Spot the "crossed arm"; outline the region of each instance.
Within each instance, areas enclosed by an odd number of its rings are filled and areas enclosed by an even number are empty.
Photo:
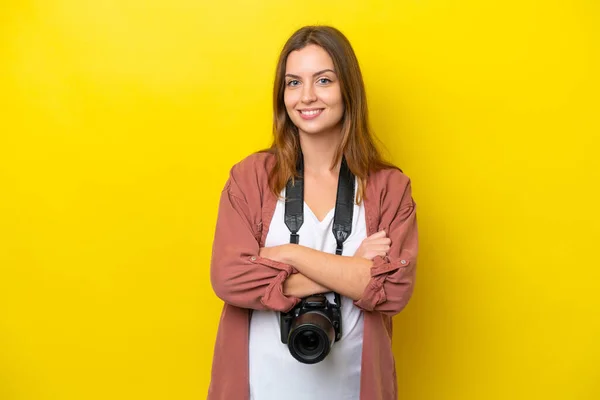
[[[312,249],[301,245],[289,244],[260,249],[260,256],[294,266],[299,273],[292,274],[284,281],[283,289],[284,295],[302,298],[314,294],[334,291],[354,300],[359,300],[364,292],[371,278],[370,271],[373,265],[372,259],[377,255],[386,256],[391,240],[387,238],[385,232],[381,231],[365,239],[357,250],[354,256],[340,256]]]
[[[387,251],[370,251],[364,244],[378,234],[365,239],[353,257],[333,255],[297,245],[288,244],[267,248],[260,248],[252,225],[260,220],[260,209],[251,208],[245,197],[255,195],[253,191],[240,188],[236,179],[230,179],[222,192],[211,260],[210,277],[215,294],[225,302],[236,307],[258,310],[289,311],[303,298],[311,294],[335,291],[354,300],[355,305],[366,311],[376,311],[393,316],[402,310],[411,296],[414,284],[417,249],[418,245],[415,206],[410,194],[410,183],[401,174],[395,174],[386,182],[387,191],[382,197],[378,220],[379,235],[388,236]],[[260,203],[258,199],[253,199],[251,204]]]

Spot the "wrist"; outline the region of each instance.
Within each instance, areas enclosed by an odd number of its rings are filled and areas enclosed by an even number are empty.
[[[296,244],[288,243],[283,246],[281,250],[281,254],[282,262],[293,266],[294,264],[295,255],[296,251],[299,246]]]

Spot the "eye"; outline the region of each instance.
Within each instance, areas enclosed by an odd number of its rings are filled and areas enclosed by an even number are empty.
[[[290,80],[287,84],[287,86],[297,86],[300,82],[297,80]]]
[[[318,83],[323,84],[327,84],[333,82],[330,79],[326,78],[320,78],[318,81]]]

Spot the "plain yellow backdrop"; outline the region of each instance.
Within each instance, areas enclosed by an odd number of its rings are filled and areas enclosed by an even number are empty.
[[[419,215],[421,243],[416,291],[408,307],[395,320],[394,344],[401,400],[487,399],[600,399],[600,315],[598,243],[600,239],[599,136],[600,8],[597,1],[439,1],[250,1],[156,0],[51,1],[1,0],[0,15],[0,400],[205,399],[221,302],[213,294],[209,280],[209,261],[219,195],[231,166],[245,156],[270,144],[272,83],[277,55],[289,35],[304,24],[332,24],[348,35],[358,55],[366,84],[374,131],[385,144],[387,155],[411,177]]]

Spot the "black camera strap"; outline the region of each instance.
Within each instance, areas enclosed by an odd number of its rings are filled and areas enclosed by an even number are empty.
[[[295,178],[293,183],[291,178],[287,183],[286,188],[285,215],[284,217],[285,223],[291,233],[290,238],[290,243],[297,244],[299,243],[299,236],[297,232],[299,231],[304,221],[304,171],[302,155],[301,153],[298,158],[297,166],[298,176]]]
[[[352,225],[354,205],[355,195],[355,178],[347,165],[345,158],[342,158],[337,191],[336,204],[334,214],[333,228],[332,229],[337,242],[336,255],[342,255],[343,248],[343,244],[350,235],[352,230]]]
[[[355,177],[348,167],[345,157],[342,157],[341,166],[339,176],[333,226],[332,230],[337,243],[336,250],[336,255],[342,255],[344,241],[350,236],[352,229],[352,224],[355,194]],[[304,221],[304,165],[301,151],[298,158],[297,169],[299,177],[295,178],[294,182],[290,179],[286,186],[285,219],[285,223],[290,231],[290,243],[299,244],[299,237],[298,233]],[[336,304],[341,307],[340,295],[334,292]]]

